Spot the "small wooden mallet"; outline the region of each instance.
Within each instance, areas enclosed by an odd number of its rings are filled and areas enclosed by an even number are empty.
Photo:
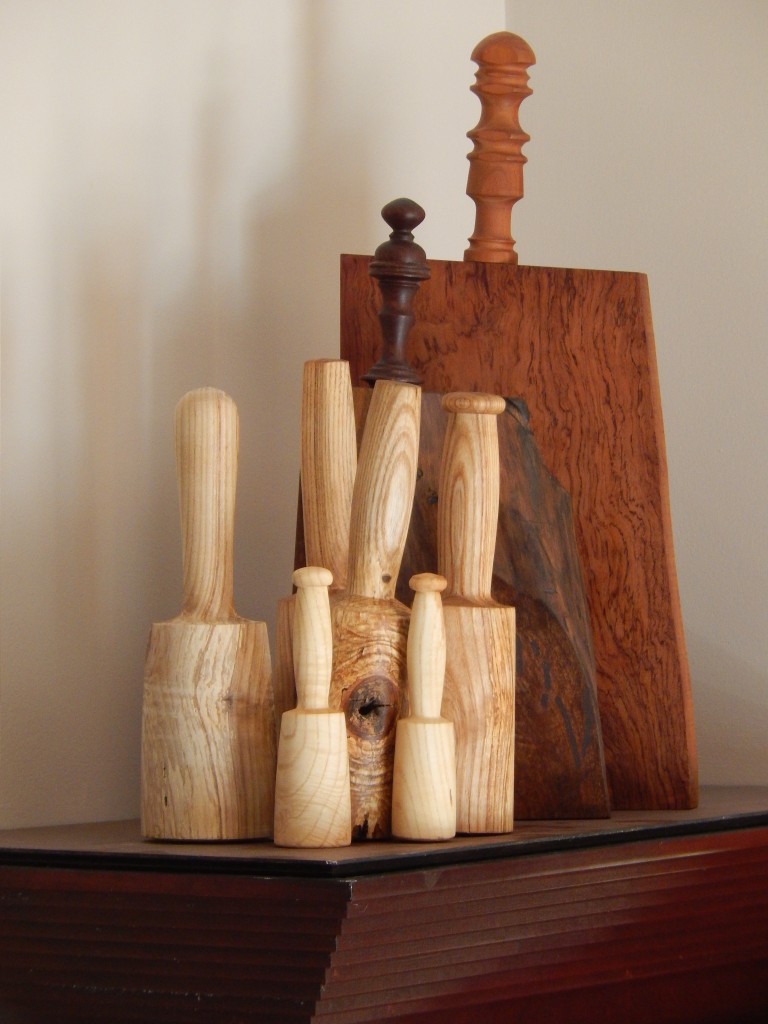
[[[328,588],[332,581],[331,571],[318,567],[303,567],[294,572],[293,579],[297,588],[293,626],[294,671],[298,701],[297,707],[282,714],[278,751],[275,802],[274,842],[279,846],[306,848],[330,848],[350,845],[352,832],[349,763],[345,714],[342,710],[331,711],[328,706],[333,648]]]
[[[392,803],[392,835],[403,839],[427,841],[450,839],[456,833],[456,780],[454,724],[441,716],[446,657],[446,639],[440,593],[446,586],[445,578],[429,572],[411,576],[410,586],[414,593],[407,647],[409,715],[398,722],[396,735]]]

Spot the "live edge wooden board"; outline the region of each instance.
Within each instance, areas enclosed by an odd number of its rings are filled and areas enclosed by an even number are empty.
[[[664,436],[647,278],[637,273],[430,260],[431,279],[423,281],[414,301],[415,322],[409,337],[409,361],[423,376],[423,391],[477,390],[524,399],[530,413],[530,424],[548,469],[570,493],[594,639],[599,703],[611,804],[614,809],[683,809],[697,806],[698,785],[690,683],[673,552]],[[370,256],[341,256],[341,357],[349,360],[353,384],[375,362],[380,345],[379,300],[369,273]]]

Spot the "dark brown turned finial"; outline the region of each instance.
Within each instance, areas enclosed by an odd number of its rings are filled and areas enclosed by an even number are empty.
[[[530,138],[519,126],[519,106],[532,91],[528,86],[527,68],[536,62],[533,52],[523,39],[509,32],[498,32],[483,39],[475,48],[471,56],[478,65],[475,82],[470,89],[479,97],[482,107],[480,119],[476,127],[467,133],[475,146],[468,156],[470,167],[466,192],[476,205],[475,228],[463,257],[467,261],[518,263],[511,232],[511,212],[513,204],[523,196],[523,167],[527,159],[522,154],[522,147]]]
[[[378,314],[383,338],[381,356],[377,362],[361,379],[373,386],[377,379],[384,379],[417,384],[421,384],[421,376],[406,362],[405,353],[407,338],[415,319],[412,310],[413,300],[421,282],[431,275],[424,250],[414,241],[412,232],[424,219],[425,211],[415,202],[405,197],[388,202],[381,211],[382,217],[392,230],[389,240],[378,246],[369,265],[369,275],[378,280],[383,304]]]

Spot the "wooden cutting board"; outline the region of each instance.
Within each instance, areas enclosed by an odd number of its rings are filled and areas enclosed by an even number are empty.
[[[584,576],[593,633],[606,768],[613,809],[679,809],[697,806],[698,784],[690,684],[673,551],[664,437],[648,287],[645,274],[519,266],[513,264],[430,260],[431,277],[422,283],[413,305],[415,323],[408,338],[409,361],[422,374],[424,391],[480,390],[524,400],[530,413],[530,426],[547,467],[571,495],[578,549]],[[353,383],[376,361],[381,339],[375,283],[369,275],[370,256],[341,256],[341,357],[349,360]]]

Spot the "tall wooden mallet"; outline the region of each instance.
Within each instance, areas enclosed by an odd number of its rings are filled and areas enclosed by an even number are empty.
[[[141,820],[144,838],[178,840],[233,840],[269,837],[272,833],[275,761],[274,717],[269,642],[265,623],[242,619],[235,613],[233,599],[234,523],[239,427],[236,405],[228,395],[212,387],[186,393],[175,410],[175,439],[183,550],[183,607],[177,618],[152,625],[145,664],[142,724]]]
[[[407,643],[410,609],[394,598],[410,521],[417,470],[421,401],[421,389],[414,385],[381,379],[376,381],[364,429],[352,499],[347,591],[333,603],[333,669],[329,704],[346,712],[352,797],[353,839],[379,839],[389,837],[391,825],[391,798],[395,729],[406,687]]]
[[[512,831],[514,818],[514,764],[516,627],[514,607],[500,605],[490,596],[499,505],[499,453],[496,417],[506,408],[502,396],[469,392],[444,395],[442,405],[449,414],[442,455],[438,494],[438,569],[448,582],[443,603],[447,656],[443,712],[456,726],[457,833],[503,833]]]
[[[319,567],[305,567],[294,571],[293,579],[297,588],[293,626],[294,672],[298,700],[297,707],[282,714],[276,777],[274,841],[279,846],[306,848],[330,848],[350,845],[352,831],[349,763],[345,714],[342,710],[331,711],[328,705],[333,649],[330,606],[328,588],[333,578],[329,570]]]

